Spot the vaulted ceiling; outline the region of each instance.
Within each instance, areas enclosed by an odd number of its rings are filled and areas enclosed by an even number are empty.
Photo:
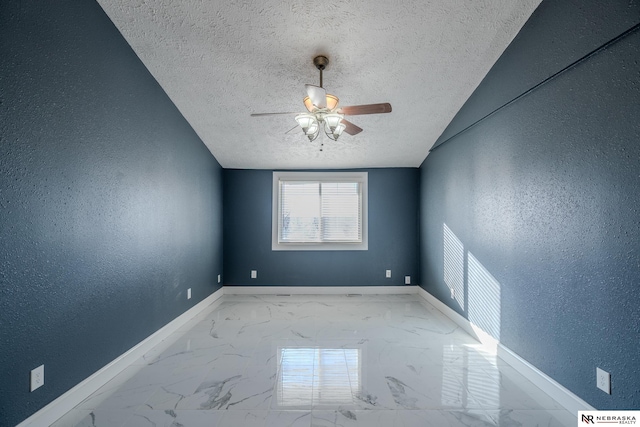
[[[539,4],[540,0],[343,0],[336,1],[282,0],[179,0],[97,0],[133,49],[223,167],[251,169],[353,168],[366,167],[417,167],[422,163],[430,148]],[[342,106],[389,102],[394,110],[388,114],[350,116],[349,120],[365,130],[354,136],[344,134],[335,142],[322,135],[310,143],[299,128],[286,133],[296,125],[293,115],[250,117],[250,113],[306,111],[301,101],[306,94],[304,84],[319,84],[319,73],[311,61],[318,53],[327,56],[331,62],[324,73],[324,87],[339,98]]]

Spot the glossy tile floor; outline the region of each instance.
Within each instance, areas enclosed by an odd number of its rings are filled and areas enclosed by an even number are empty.
[[[370,427],[483,426],[576,426],[576,418],[504,362],[483,350],[483,346],[417,295],[313,296],[226,296],[217,308],[207,310],[58,421],[54,426],[209,426],[258,427],[365,426]]]

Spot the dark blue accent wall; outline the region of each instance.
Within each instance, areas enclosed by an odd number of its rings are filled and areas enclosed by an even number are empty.
[[[392,169],[368,169],[368,189],[369,251],[272,251],[272,170],[224,170],[224,258],[225,285],[277,286],[379,286],[404,285],[404,275],[411,275],[414,284],[419,274],[418,259],[419,240],[418,223],[418,194],[419,170],[414,168],[396,168]],[[385,279],[385,269],[392,269],[392,279]],[[258,270],[258,279],[250,279],[251,270]]]
[[[640,0],[617,0],[604,2],[592,0],[545,0],[529,19],[524,30],[519,33],[497,62],[490,72],[461,109],[436,142],[435,147],[483,117],[581,58],[638,23],[640,15]]]
[[[457,117],[441,145],[430,153],[421,167],[421,284],[426,290],[463,315],[488,327],[503,344],[598,409],[640,409],[640,113],[640,28],[632,32],[459,134],[474,122],[596,48],[640,23],[639,2],[560,2],[544,1]],[[612,374],[612,395],[607,395],[596,388],[596,366]],[[461,277],[464,284],[463,303],[451,298],[448,284]],[[540,73],[531,70],[541,63]]]
[[[14,426],[218,289],[217,274],[222,273],[222,169],[95,1],[73,0],[46,2],[31,0],[2,0],[0,4],[0,426]],[[29,371],[41,364],[45,364],[45,386],[29,393]],[[187,301],[186,292],[190,286],[194,297]]]

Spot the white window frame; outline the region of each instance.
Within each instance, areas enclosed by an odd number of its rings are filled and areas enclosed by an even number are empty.
[[[368,172],[292,172],[274,171],[273,176],[272,199],[272,251],[294,251],[317,250],[321,251],[326,250],[336,251],[343,250],[368,250]],[[361,185],[361,211],[362,241],[357,243],[345,242],[324,242],[302,243],[279,242],[280,212],[280,180],[287,181],[335,182],[359,182]]]

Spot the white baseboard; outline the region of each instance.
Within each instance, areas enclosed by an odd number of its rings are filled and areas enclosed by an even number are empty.
[[[449,318],[472,336],[477,339],[491,351],[495,351],[497,356],[507,363],[562,406],[573,414],[577,416],[578,411],[595,410],[593,407],[547,375],[505,346],[487,333],[423,289],[419,288],[416,293],[419,295]]]
[[[577,416],[578,411],[592,411],[596,409],[531,364],[508,348],[501,344],[498,347],[497,356],[513,367],[521,374],[565,408]]]
[[[208,312],[218,306],[224,293],[223,287],[212,294],[127,351],[56,399],[22,422],[16,427],[38,427],[52,424],[104,385],[146,353],[203,312]]]
[[[413,294],[417,293],[418,286],[413,285],[395,286],[354,286],[350,287],[334,286],[234,286],[224,285],[224,295],[280,295],[284,294],[289,295],[346,295],[351,294],[374,295],[382,294],[386,295],[393,294]]]
[[[420,296],[450,319],[473,337],[480,341],[480,337],[476,333],[470,322],[465,318],[454,310],[426,291],[423,288],[419,287],[416,293]]]

